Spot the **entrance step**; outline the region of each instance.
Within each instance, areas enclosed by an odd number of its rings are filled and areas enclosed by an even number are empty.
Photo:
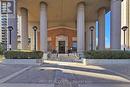
[[[51,56],[47,59],[49,60],[56,61],[69,62],[77,62],[81,63],[83,61],[80,59],[79,58],[77,55],[78,54],[68,54],[70,55],[66,54],[57,54],[59,55],[55,54],[51,54]]]

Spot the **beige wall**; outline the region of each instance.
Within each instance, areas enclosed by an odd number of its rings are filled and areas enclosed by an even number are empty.
[[[60,21],[61,22],[48,22],[48,28],[61,26],[65,26],[73,28],[75,28],[76,24],[75,26],[75,22],[71,22],[71,21],[64,22]]]

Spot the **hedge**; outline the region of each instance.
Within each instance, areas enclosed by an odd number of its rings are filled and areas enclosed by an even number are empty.
[[[130,59],[130,51],[124,51],[126,52],[122,51],[108,51],[104,50],[106,51],[90,51],[84,52],[84,54],[85,58],[90,59]]]
[[[0,55],[3,55],[3,48],[0,42]]]
[[[43,57],[43,52],[41,51],[23,51],[17,50],[19,51],[6,51],[4,54],[5,58],[8,59],[39,59]]]

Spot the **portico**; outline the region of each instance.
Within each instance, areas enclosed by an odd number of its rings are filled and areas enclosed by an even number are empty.
[[[98,49],[100,50],[104,50],[105,48],[105,14],[110,11],[111,11],[111,45],[111,49],[120,49],[121,47],[121,1],[123,0],[16,0],[15,7],[16,6],[15,10],[17,11],[17,14],[15,14],[15,17],[18,17],[18,25],[14,32],[18,31],[19,36],[20,40],[18,44],[18,49],[29,49],[33,50],[34,44],[34,36],[32,28],[33,26],[37,26],[39,30],[37,32],[37,50],[40,50],[46,52],[48,51],[48,47],[52,47],[49,49],[57,49],[58,51],[58,41],[65,41],[65,51],[70,48],[73,47],[75,41],[76,45],[77,52],[81,53],[86,50],[90,50],[91,46],[91,42],[93,42],[93,46],[95,50],[96,48],[96,30],[95,28],[93,32],[93,41],[91,41],[91,32],[89,29],[90,26],[94,26],[96,28],[96,22],[97,20],[99,25],[98,30]],[[28,38],[30,38],[32,43],[28,43]],[[60,29],[62,33],[57,34]],[[55,33],[54,37],[50,36],[54,34]],[[13,49],[17,49],[16,48],[12,46]],[[13,42],[16,43],[16,40]],[[11,0],[11,1],[15,1],[15,0]],[[9,19],[9,21],[11,20],[13,19]],[[48,46],[48,44],[50,45],[52,46]],[[15,34],[12,35],[16,35],[16,32]]]

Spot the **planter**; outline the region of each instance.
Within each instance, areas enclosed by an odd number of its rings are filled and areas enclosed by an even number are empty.
[[[87,65],[89,64],[90,66],[90,64],[93,65],[101,65],[114,64],[130,64],[130,59],[87,59],[85,60],[84,58],[83,63]]]
[[[87,59],[84,58],[83,60],[83,64],[86,65],[87,65]]]
[[[21,64],[34,65],[38,65],[42,64],[42,59],[4,59],[2,63],[5,64]]]

